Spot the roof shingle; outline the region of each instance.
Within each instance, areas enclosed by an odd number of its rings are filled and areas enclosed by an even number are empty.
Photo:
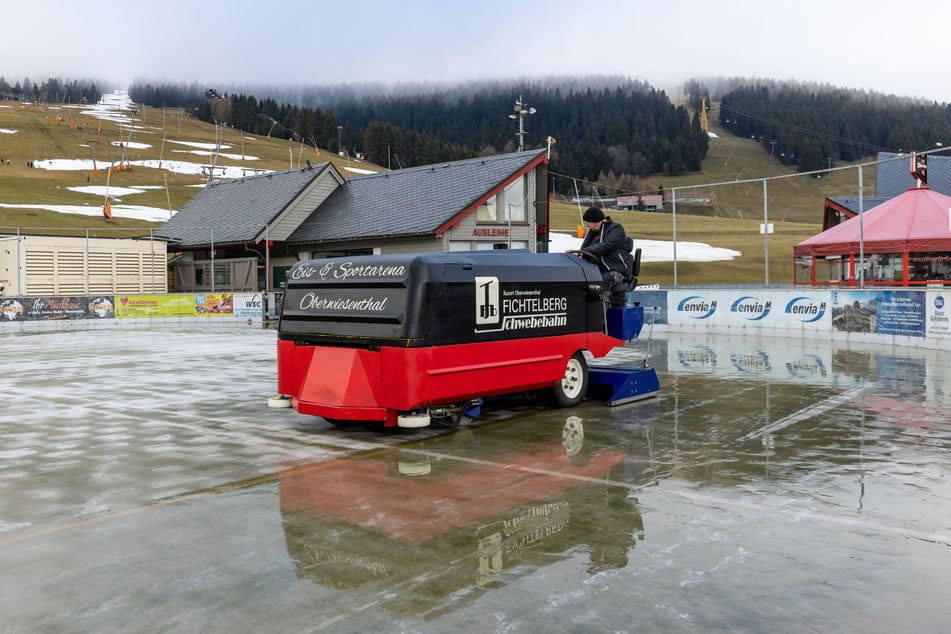
[[[534,150],[352,177],[340,187],[288,238],[287,242],[305,243],[432,234],[459,213],[471,207],[504,181],[542,159],[545,150]]]
[[[231,180],[211,183],[189,201],[166,223],[156,231],[156,236],[176,243],[182,246],[198,246],[213,243],[235,243],[251,241],[270,222],[312,181],[330,164],[325,162],[317,165]]]
[[[286,242],[308,243],[408,236],[433,235],[459,214],[471,208],[507,180],[544,160],[545,150],[527,151],[351,177],[340,186],[291,233]],[[322,163],[309,167],[214,183],[206,187],[156,232],[156,236],[186,247],[251,241],[289,205],[330,164]]]
[[[917,181],[912,177],[910,169],[910,160],[907,155],[903,156],[893,153],[879,152],[878,161],[885,161],[876,166],[876,178],[875,197],[889,199],[904,193],[908,190],[917,186]],[[931,153],[928,157],[928,187],[933,190],[946,195],[951,195],[951,157],[939,156]]]

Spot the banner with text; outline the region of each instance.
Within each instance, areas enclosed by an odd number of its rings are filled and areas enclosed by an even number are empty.
[[[827,291],[779,291],[742,289],[732,290],[715,290],[695,289],[668,291],[668,323],[681,326],[700,326],[705,323],[718,326],[785,329],[792,330],[829,330],[830,318]]]

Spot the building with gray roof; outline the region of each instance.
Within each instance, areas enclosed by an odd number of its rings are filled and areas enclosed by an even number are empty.
[[[875,196],[865,197],[860,201],[858,197],[827,197],[824,208],[823,230],[830,228],[851,217],[857,216],[860,210],[867,211],[909,190],[918,186],[918,181],[911,175],[910,155],[885,152],[880,152],[877,156],[875,179]],[[951,157],[941,156],[932,153],[928,158],[927,185],[930,189],[946,195],[951,195]]]
[[[281,289],[287,270],[299,259],[370,254],[516,248],[547,251],[549,221],[547,159],[545,150],[533,150],[391,171],[344,177],[330,162],[209,184],[156,232],[156,236],[169,242],[168,251],[180,253],[173,261],[174,290],[186,292],[225,292]]]

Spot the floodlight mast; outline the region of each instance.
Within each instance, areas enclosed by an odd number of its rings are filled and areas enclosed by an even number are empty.
[[[526,133],[524,129],[524,119],[536,112],[535,107],[528,107],[527,103],[524,103],[520,94],[514,105],[513,113],[508,115],[509,118],[514,120],[517,119],[519,123],[519,130],[516,134],[519,139],[518,151],[521,152],[524,148],[524,136]]]

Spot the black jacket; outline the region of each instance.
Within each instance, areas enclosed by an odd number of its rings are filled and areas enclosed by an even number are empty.
[[[611,270],[619,272],[627,281],[631,278],[633,265],[632,242],[627,236],[623,226],[607,217],[602,224],[599,232],[587,231],[580,248],[582,252],[596,259],[600,268],[604,272]]]

